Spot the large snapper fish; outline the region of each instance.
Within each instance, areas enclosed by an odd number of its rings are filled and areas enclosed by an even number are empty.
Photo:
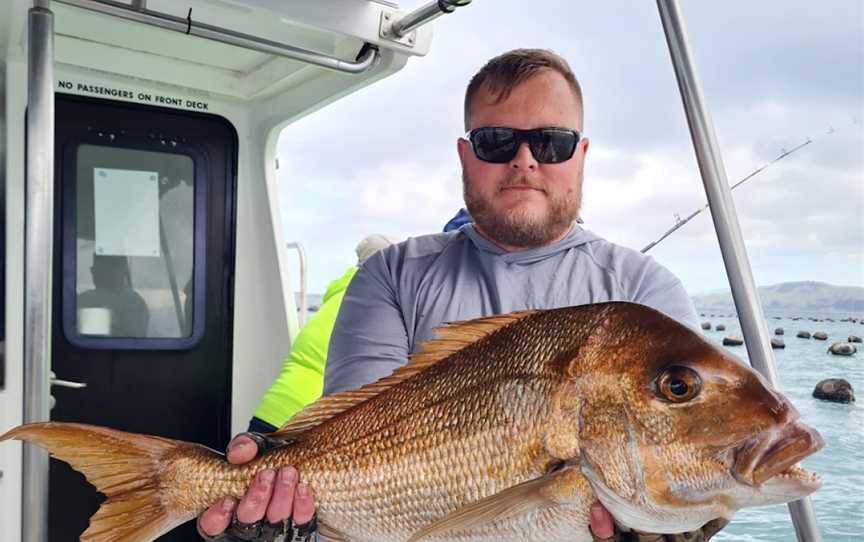
[[[321,531],[336,540],[397,542],[425,540],[475,542],[530,541],[590,541],[588,506],[598,497],[620,526],[659,534],[693,531],[714,518],[729,518],[741,507],[789,502],[814,492],[821,482],[796,464],[824,445],[817,432],[801,423],[794,407],[753,370],[686,327],[646,306],[616,302],[482,318],[448,326],[405,366],[388,377],[357,390],[326,397],[309,406],[276,434],[290,442],[243,465],[229,465],[221,454],[200,445],[79,424],[43,423],[18,427],[1,436],[35,443],[80,471],[107,497],[81,538],[86,541],[150,541],[199,514],[212,503],[226,496],[241,497],[257,472],[294,464],[315,493]]]

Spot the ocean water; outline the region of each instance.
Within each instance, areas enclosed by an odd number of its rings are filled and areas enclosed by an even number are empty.
[[[803,320],[793,321],[790,315],[779,315],[766,311],[767,322],[772,336],[776,327],[783,327],[786,348],[773,350],[781,389],[798,409],[803,420],[821,433],[826,443],[824,449],[803,462],[804,467],[819,474],[823,480],[823,486],[811,498],[824,542],[864,542],[864,348],[858,343],[858,353],[850,357],[832,355],[826,352],[832,342],[846,341],[849,335],[864,337],[864,326],[860,322],[862,315],[797,313]],[[711,541],[776,542],[796,541],[796,537],[787,505],[740,510],[731,523]],[[844,378],[852,384],[858,403],[840,404],[817,400],[811,396],[815,385],[824,378]],[[716,313],[706,312],[700,320],[711,322],[713,331],[705,331],[706,336],[719,343],[727,335],[742,335],[738,319],[728,314],[721,317]],[[829,337],[827,341],[796,338],[797,331],[825,331]],[[727,348],[742,360],[747,359],[745,346]],[[850,316],[859,318],[859,323],[838,321]],[[717,324],[726,324],[726,331],[713,330]],[[820,322],[809,321],[810,317],[824,319]],[[825,321],[825,317],[832,318],[834,322]]]

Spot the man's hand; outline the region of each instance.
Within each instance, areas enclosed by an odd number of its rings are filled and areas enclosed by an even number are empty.
[[[727,519],[719,518],[708,522],[700,530],[678,534],[656,534],[633,531],[622,533],[615,529],[612,516],[599,501],[595,501],[590,507],[590,528],[594,542],[706,542],[729,523]]]
[[[305,526],[313,519],[315,511],[314,499],[310,488],[306,485],[298,482],[299,477],[296,468],[286,467],[278,471],[266,470],[258,474],[239,503],[232,498],[226,498],[215,503],[198,517],[198,530],[207,539],[220,536],[227,530],[233,535],[246,540],[272,540],[273,536],[268,533],[268,529],[273,532],[282,526],[283,521],[290,518],[295,526]],[[229,443],[227,453],[228,463],[241,464],[251,461],[258,454],[258,444],[247,434],[240,434]]]

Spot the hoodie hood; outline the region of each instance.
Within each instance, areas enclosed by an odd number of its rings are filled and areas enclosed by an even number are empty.
[[[506,264],[529,264],[544,260],[559,253],[595,240],[600,239],[597,235],[574,223],[569,233],[559,241],[548,245],[516,251],[507,251],[496,245],[481,235],[472,223],[461,226],[460,231],[466,234],[479,251],[499,256]]]

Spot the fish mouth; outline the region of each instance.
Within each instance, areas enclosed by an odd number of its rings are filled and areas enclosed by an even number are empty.
[[[745,484],[753,486],[760,486],[766,481],[779,475],[790,477],[806,482],[818,482],[818,477],[797,466],[798,462],[824,447],[824,440],[816,430],[796,420],[783,426],[779,431],[769,431],[753,437],[746,442],[736,451],[733,472],[736,479]]]

